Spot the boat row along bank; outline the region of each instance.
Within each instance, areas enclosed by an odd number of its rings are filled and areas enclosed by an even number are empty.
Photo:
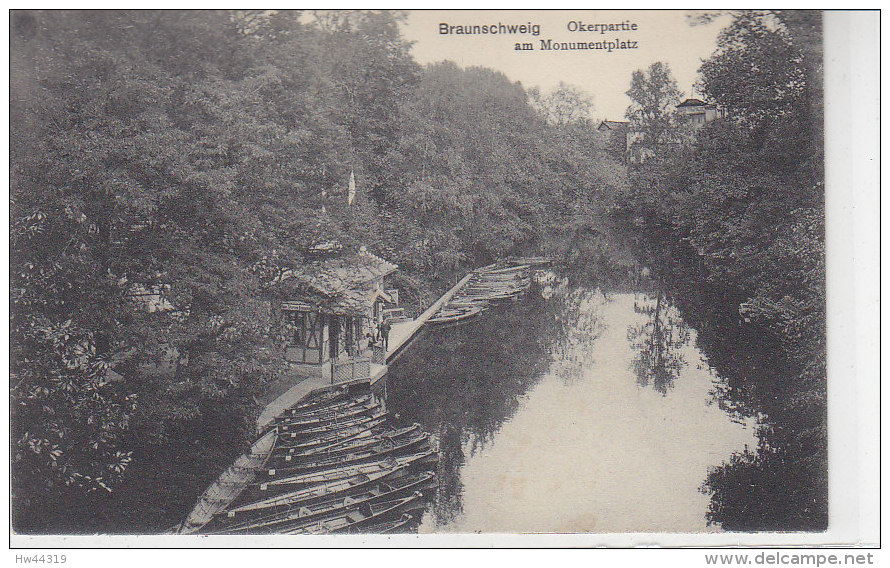
[[[313,534],[410,532],[416,530],[428,502],[434,498],[437,487],[435,471],[438,462],[437,443],[417,424],[399,427],[390,419],[383,402],[376,400],[367,381],[315,389],[278,417],[243,456],[206,490],[189,516],[171,532],[181,534]]]

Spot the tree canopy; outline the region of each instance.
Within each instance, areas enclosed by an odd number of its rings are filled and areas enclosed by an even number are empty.
[[[626,117],[642,134],[641,145],[652,152],[665,143],[674,126],[673,115],[682,95],[667,63],[654,61],[645,71],[639,70],[633,72],[630,87],[626,93],[631,101],[631,106],[627,108]]]
[[[256,400],[283,370],[274,328],[275,274],[310,261],[318,244],[336,241],[348,249],[365,245],[400,265],[405,301],[419,306],[460,272],[504,255],[550,249],[559,254],[577,254],[584,246],[576,239],[556,240],[567,221],[577,237],[587,235],[595,209],[588,197],[619,185],[611,165],[584,155],[577,130],[568,140],[534,108],[524,87],[491,70],[416,64],[398,30],[401,13],[380,11],[291,12],[246,10],[193,12],[15,11],[11,19],[11,370],[14,527],[23,532],[154,531],[179,521],[200,491],[247,446],[258,409]],[[353,204],[347,203],[346,186],[352,173],[360,190]]]

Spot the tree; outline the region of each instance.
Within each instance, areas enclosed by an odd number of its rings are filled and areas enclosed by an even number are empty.
[[[405,13],[369,10],[365,11],[316,11],[314,23],[321,31],[317,38],[326,52],[317,59],[332,84],[332,92],[338,100],[331,113],[337,123],[345,127],[349,137],[349,156],[351,167],[364,182],[372,197],[380,201],[393,197],[390,190],[393,180],[379,164],[398,143],[399,103],[410,96],[420,79],[420,68],[410,55],[410,43],[403,40],[399,31],[399,24],[405,17]]]
[[[11,206],[11,353],[14,460],[13,482],[17,530],[99,530],[111,515],[133,513],[139,494],[149,502],[156,487],[132,484],[134,471],[147,469],[173,477],[190,462],[153,462],[166,446],[181,444],[190,433],[177,427],[210,420],[208,400],[217,411],[232,411],[223,422],[237,433],[226,440],[222,453],[237,452],[249,434],[245,395],[261,384],[271,368],[257,279],[249,271],[263,237],[248,202],[236,192],[237,162],[225,137],[214,137],[213,101],[221,100],[245,62],[233,48],[240,40],[226,13],[24,12],[16,15],[18,35],[12,57],[23,76],[13,87]],[[149,313],[133,294],[146,288],[159,290],[173,310]],[[193,460],[215,453],[220,446],[197,450]],[[110,498],[126,505],[109,508]]]
[[[754,129],[763,127],[767,123],[774,123],[792,115],[798,106],[804,89],[805,81],[801,55],[794,47],[788,32],[772,15],[752,12],[742,12],[734,18],[730,26],[721,32],[717,54],[702,64],[700,88],[712,98],[732,118]]]
[[[636,70],[632,75],[630,88],[626,93],[632,102],[625,115],[632,125],[643,133],[639,145],[653,152],[667,142],[674,125],[674,110],[682,95],[667,63],[655,61],[646,71]]]
[[[544,117],[548,124],[558,127],[564,127],[572,125],[589,126],[590,116],[593,109],[593,101],[592,97],[579,88],[560,82],[558,88],[547,94],[543,94],[536,88],[529,91],[530,104]]]

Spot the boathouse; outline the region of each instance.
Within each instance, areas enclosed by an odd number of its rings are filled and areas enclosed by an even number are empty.
[[[320,376],[334,383],[371,378],[385,370],[385,348],[373,340],[386,312],[398,305],[398,291],[386,289],[385,278],[396,270],[397,266],[363,249],[355,253],[341,253],[288,272],[283,279],[288,285],[288,299],[280,303],[279,323],[285,358],[296,373],[307,376]]]

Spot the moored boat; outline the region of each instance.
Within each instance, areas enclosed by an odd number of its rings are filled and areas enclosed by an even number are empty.
[[[289,440],[299,439],[303,440],[318,437],[323,437],[334,433],[335,431],[348,430],[354,427],[361,426],[370,427],[370,424],[376,420],[385,419],[386,412],[381,409],[369,415],[360,415],[343,420],[296,430],[281,432],[279,438],[285,440]]]
[[[222,511],[237,499],[256,477],[258,472],[265,464],[270,454],[275,441],[276,431],[270,431],[252,445],[249,453],[242,456],[230,467],[202,494],[193,510],[180,526],[178,532],[182,534],[191,534],[200,530],[212,520],[214,516]]]
[[[494,265],[478,269],[474,271],[477,275],[481,275],[485,276],[490,275],[499,275],[516,273],[525,271],[529,269],[529,266],[524,264],[512,266],[500,267]]]
[[[413,515],[405,512],[399,519],[381,522],[366,526],[361,532],[372,534],[385,534],[401,532],[407,532],[411,525],[419,522],[419,519]]]
[[[349,391],[345,386],[337,386],[316,390],[311,393],[305,398],[299,401],[286,410],[294,412],[320,408],[333,404],[348,397]]]
[[[368,489],[342,497],[331,498],[312,504],[295,504],[286,511],[269,514],[243,522],[229,524],[214,532],[218,534],[253,533],[265,533],[282,532],[308,526],[324,519],[343,515],[362,506],[363,504],[391,500],[408,492],[429,490],[435,487],[435,475],[430,472],[421,472],[372,485]]]
[[[303,438],[298,437],[292,433],[283,438],[279,437],[273,450],[272,455],[277,455],[319,447],[365,435],[376,430],[385,431],[386,416],[381,416],[367,421],[361,421],[354,425],[342,428],[333,429]]]
[[[288,409],[280,416],[275,420],[279,420],[286,417],[306,417],[323,416],[340,412],[345,409],[369,403],[371,400],[371,395],[364,395],[359,397],[342,399],[332,405],[302,410]]]
[[[324,483],[361,474],[370,474],[391,471],[401,466],[428,463],[437,459],[436,452],[431,450],[399,457],[391,456],[379,461],[355,465],[347,465],[319,472],[297,474],[253,483],[248,487],[255,492],[264,493],[271,493],[292,490],[307,486]],[[271,477],[276,475],[275,470],[268,470]]]
[[[332,456],[322,455],[313,460],[305,460],[268,470],[278,476],[283,476],[320,471],[326,469],[332,469],[354,464],[366,463],[407,452],[429,448],[429,434],[423,433],[414,437],[394,442],[390,440],[383,440],[378,444],[361,451],[350,452],[345,454]]]
[[[327,424],[346,421],[352,418],[367,415],[371,415],[381,410],[381,405],[369,403],[353,407],[345,408],[342,413],[336,413],[329,415],[304,417],[300,416],[294,417],[280,417],[275,424],[280,432],[287,432],[304,429],[308,427],[319,427]]]
[[[397,442],[420,433],[420,425],[415,423],[411,426],[397,430],[388,430],[377,433],[372,430],[368,430],[361,434],[347,440],[313,448],[299,452],[293,451],[286,453],[274,455],[270,459],[270,463],[278,463],[285,467],[290,463],[295,463],[312,460],[354,452],[361,451],[379,444],[385,440]]]
[[[468,319],[477,316],[483,311],[483,307],[466,307],[468,308],[453,309],[445,308],[439,311],[436,316],[429,319],[428,323],[434,324],[451,323]]]
[[[388,517],[400,514],[423,507],[422,494],[416,493],[410,496],[398,499],[376,503],[365,503],[357,509],[338,517],[318,522],[309,526],[285,532],[285,534],[323,534],[349,532],[358,532],[363,528],[384,520]]]
[[[250,501],[246,500],[237,506],[231,507],[226,511],[217,515],[224,522],[228,522],[232,519],[248,519],[290,511],[294,506],[311,504],[337,497],[341,498],[364,490],[381,481],[400,478],[410,473],[408,466],[401,466],[389,471],[382,471],[371,474],[360,474],[338,480],[325,484],[313,486]]]

